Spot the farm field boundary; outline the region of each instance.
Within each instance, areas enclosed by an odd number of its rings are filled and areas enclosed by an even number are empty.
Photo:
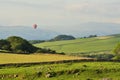
[[[11,66],[22,67],[20,66],[28,67],[32,65],[36,65],[49,64],[56,64],[67,63],[71,63],[75,62],[73,63],[84,62],[120,62],[120,60],[102,60],[88,59],[78,59],[74,60],[65,60],[55,61],[41,62],[33,62],[29,63],[31,62],[27,63],[12,63],[4,64],[0,64],[0,67],[7,67]]]

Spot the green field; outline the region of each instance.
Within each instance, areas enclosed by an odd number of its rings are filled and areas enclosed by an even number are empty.
[[[117,44],[119,41],[120,43],[120,36],[118,35],[114,35],[112,36],[106,36],[91,38],[78,39],[74,40],[58,41],[51,42],[47,42],[36,44],[35,45],[35,46],[45,48],[49,48],[57,51],[58,52],[64,52],[68,54],[75,53],[82,53],[97,52],[107,51],[111,52]]]
[[[33,65],[25,67],[21,66],[17,67],[0,67],[0,80],[119,80],[120,78],[120,63],[118,62],[81,62],[79,63],[70,63],[54,64],[37,65],[35,66]]]

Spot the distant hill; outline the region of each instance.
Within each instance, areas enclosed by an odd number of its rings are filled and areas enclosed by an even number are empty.
[[[59,52],[64,52],[68,54],[75,53],[73,54],[84,53],[89,53],[93,52],[91,53],[98,52],[109,51],[111,54],[111,52],[118,42],[120,42],[120,34],[116,34],[116,35],[107,36],[103,36],[92,38],[77,39],[73,40],[58,41],[50,42],[46,42],[38,44],[37,44],[34,46],[40,47],[53,49]]]
[[[48,27],[48,25],[45,30],[44,30],[39,27],[36,29],[31,28],[33,27],[27,26],[0,26],[0,38],[6,38],[6,37],[14,35],[15,36],[19,36],[29,40],[48,40],[53,38],[58,35],[63,34],[72,35],[76,37],[82,37],[90,35],[99,35],[97,36],[101,35],[99,36],[114,34],[119,34],[120,30],[120,24],[114,23],[105,23],[93,22],[90,22],[86,23],[82,23],[74,25],[69,25],[65,26],[67,25],[60,26],[60,25]],[[49,30],[46,29],[49,28]],[[65,27],[64,29],[62,28]]]
[[[87,23],[83,23],[76,25],[72,25],[67,28],[71,27],[70,28],[72,29],[66,31],[67,35],[68,33],[76,37],[80,37],[81,35],[81,37],[90,35],[94,34],[102,36],[105,35],[115,34],[119,34],[120,32],[120,24],[114,23],[107,23],[93,22],[89,22]]]
[[[28,40],[48,40],[58,35],[59,33],[53,31],[40,29],[41,28],[33,29],[32,27],[24,26],[12,26],[14,27],[10,26],[0,26],[0,39],[7,38],[9,36],[19,36],[24,38]]]
[[[68,35],[59,35],[50,40],[48,41],[55,41],[68,40],[74,40],[76,38],[74,36]]]

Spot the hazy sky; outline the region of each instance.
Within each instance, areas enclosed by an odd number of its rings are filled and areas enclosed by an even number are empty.
[[[96,22],[105,23],[120,23],[120,0],[0,0],[0,25],[5,25],[14,26],[19,25],[30,26],[34,23],[37,23],[41,28],[52,29],[64,29],[69,27],[67,26],[72,26],[81,24],[82,23]],[[79,26],[78,28],[83,28]]]

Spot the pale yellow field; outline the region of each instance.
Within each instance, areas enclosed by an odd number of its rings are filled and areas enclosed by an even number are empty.
[[[102,36],[98,37],[95,38],[99,39],[108,39],[114,37],[112,36]]]
[[[15,63],[23,63],[36,62],[40,62],[53,61],[68,60],[83,59],[87,59],[89,58],[79,57],[70,56],[62,55],[48,54],[33,54],[29,55],[19,54],[14,54],[0,53],[0,64]]]

